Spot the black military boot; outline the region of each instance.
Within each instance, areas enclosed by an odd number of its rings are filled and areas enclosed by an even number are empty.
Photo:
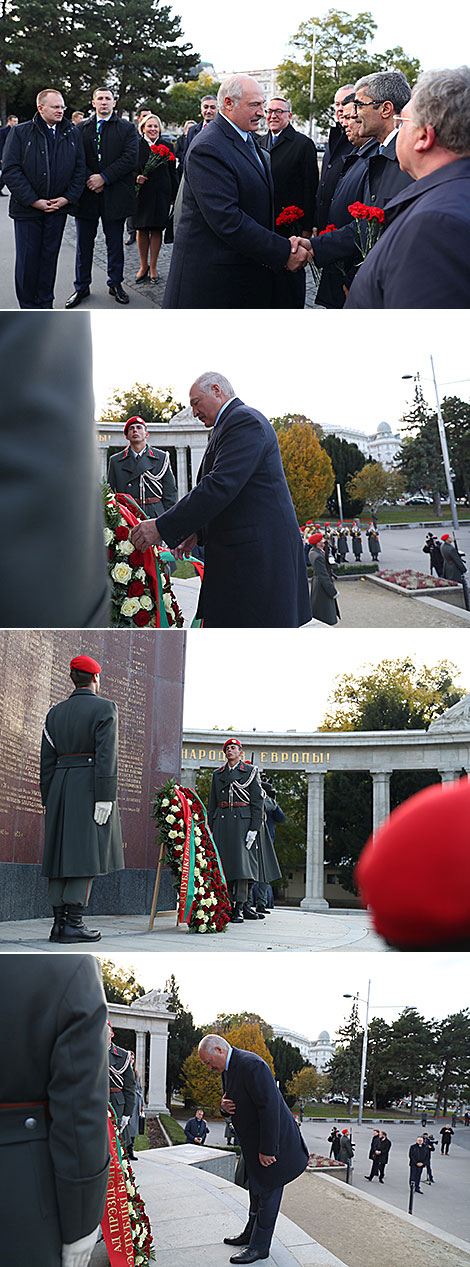
[[[250,907],[248,903],[244,903],[242,908],[243,914],[243,919],[253,920],[258,920],[258,915],[256,911],[253,907]],[[259,917],[263,918],[262,916]]]
[[[235,902],[232,906],[232,912],[230,918],[230,922],[243,923],[242,905],[243,904],[239,902]]]
[[[101,939],[100,931],[88,929],[84,924],[83,919],[84,906],[80,903],[68,904],[66,919],[60,941],[64,943],[94,942]]]
[[[53,906],[54,922],[48,939],[53,942],[58,942],[62,940],[62,934],[66,919],[66,909],[64,905],[59,906]]]

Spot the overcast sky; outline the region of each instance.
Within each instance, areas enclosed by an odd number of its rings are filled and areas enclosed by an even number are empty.
[[[259,1014],[268,1022],[292,1028],[310,1038],[316,1038],[324,1028],[333,1036],[350,1012],[353,1001],[342,998],[344,993],[358,994],[366,1000],[368,979],[372,981],[370,1016],[377,1015],[390,1022],[407,1006],[414,1006],[428,1019],[439,1019],[468,1005],[468,992],[465,988],[468,967],[465,955],[451,954],[413,955],[396,953],[348,955],[331,952],[313,956],[305,953],[267,954],[237,954],[218,956],[214,934],[214,951],[209,960],[206,955],[152,953],[130,957],[113,955],[115,962],[128,968],[132,963],[138,982],[148,989],[162,989],[173,971],[178,982],[183,1003],[192,1010],[196,1024],[211,1024],[219,1013],[249,1011]],[[364,1020],[365,1008],[362,1003],[359,1016]]]
[[[275,67],[287,56],[292,55],[288,47],[289,41],[303,21],[314,15],[322,18],[332,5],[315,6],[303,0],[291,0],[288,5],[274,4],[267,6],[248,0],[239,0],[234,8],[217,11],[212,0],[175,0],[171,11],[180,15],[185,39],[191,42],[203,61],[212,62],[219,73],[225,70],[250,70]],[[374,0],[370,4],[349,1],[339,7],[352,16],[370,9],[378,28],[371,51],[381,52],[401,44],[407,54],[418,57],[424,69],[460,65],[469,45],[469,22],[468,9],[463,0],[448,0],[444,9],[409,4],[409,0]]]
[[[316,630],[314,649],[308,632],[287,630],[188,631],[184,707],[184,725],[188,728],[202,729],[211,727],[283,731],[290,729],[312,731],[321,723],[335,678],[347,673],[355,674],[363,666],[376,666],[384,659],[413,655],[417,663],[430,667],[445,657],[461,669],[461,687],[470,693],[470,676],[468,656],[468,633],[466,629],[447,630],[443,639],[442,630],[391,629],[338,631],[339,636],[332,638],[329,629]]]
[[[381,312],[379,321],[375,312],[251,311],[181,311],[142,313],[92,313],[94,344],[94,381],[98,419],[114,388],[130,388],[137,382],[150,383],[155,390],[170,387],[177,399],[187,406],[189,386],[205,370],[221,371],[232,383],[236,394],[271,418],[290,412],[304,414],[317,423],[336,423],[374,434],[380,421],[387,421],[395,432],[401,416],[413,398],[413,382],[402,380],[401,375],[421,373],[424,395],[434,404],[429,353],[433,353],[440,393],[470,399],[467,328],[458,311]]]

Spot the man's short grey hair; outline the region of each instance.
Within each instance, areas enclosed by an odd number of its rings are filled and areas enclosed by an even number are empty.
[[[201,105],[206,101],[217,101],[217,98],[215,94],[205,94],[201,99],[200,105],[201,103]]]
[[[198,1048],[198,1052],[203,1054],[212,1055],[217,1048],[228,1051],[230,1049],[230,1045],[226,1039],[216,1034],[211,1034],[204,1037],[199,1044]]]
[[[398,114],[411,98],[411,88],[403,72],[399,71],[376,72],[362,77],[356,82],[355,89],[367,88],[373,101],[382,103],[389,100],[392,104]]]
[[[355,85],[353,84],[348,84],[344,85],[340,85],[337,89],[335,93],[335,98],[338,92],[350,91],[354,91]]]
[[[229,380],[224,376],[215,372],[205,372],[194,381],[200,387],[203,392],[209,392],[213,386],[218,385],[223,393],[228,396],[234,396],[235,392]]]
[[[274,93],[269,99],[270,101],[275,100],[279,100],[283,102],[287,107],[290,112],[292,112],[292,105],[290,99],[286,98],[281,94]]]
[[[247,76],[237,74],[225,78],[220,85],[217,96],[218,111],[222,111],[226,97],[229,97],[234,103],[238,104],[242,99],[244,90],[243,81]]]
[[[432,126],[435,130],[439,144],[445,149],[460,155],[470,155],[470,67],[462,66],[457,68],[427,71],[420,76],[412,92],[411,109],[413,120],[421,127]]]

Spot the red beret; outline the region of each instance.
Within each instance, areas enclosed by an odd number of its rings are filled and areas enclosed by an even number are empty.
[[[343,1129],[341,1133],[344,1134],[348,1134],[348,1129],[346,1128],[344,1129]]]
[[[147,430],[147,425],[145,421],[142,417],[138,416],[133,416],[128,419],[125,424],[123,429],[126,436],[127,436],[129,426],[133,423],[137,423],[143,425]]]
[[[309,520],[306,521],[306,526],[311,526],[313,523],[313,521]]]
[[[364,905],[370,905],[376,929],[393,945],[408,947],[430,946],[435,948],[470,937],[470,859],[469,836],[470,784],[466,778],[451,784],[433,785],[413,796],[397,808],[379,829],[374,838],[370,837],[355,869],[355,878]]]
[[[101,667],[97,661],[86,655],[78,655],[71,660],[70,665],[70,670],[75,669],[90,674],[101,673]]]
[[[452,538],[450,538],[450,534],[446,533],[441,536],[441,540],[444,541],[448,541]]]
[[[241,750],[242,749],[242,745],[239,740],[235,737],[233,736],[234,737],[229,737],[225,742],[223,746],[223,751],[225,752],[228,745],[232,743],[237,743]]]
[[[309,544],[314,545],[318,544],[323,538],[323,534],[320,532],[316,533],[309,537]]]

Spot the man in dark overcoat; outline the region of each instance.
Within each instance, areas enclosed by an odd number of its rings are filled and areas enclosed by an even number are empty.
[[[233,387],[221,374],[209,373],[200,376],[190,389],[190,402],[195,416],[213,430],[198,473],[196,486],[171,509],[153,520],[140,523],[132,532],[132,540],[138,550],[165,540],[179,558],[190,553],[198,541],[205,546],[205,567],[198,612],[206,627],[298,627],[310,620],[307,574],[300,531],[283,469],[277,436],[272,426],[262,414],[246,405],[234,395]]]
[[[103,510],[93,422],[92,355],[89,315],[78,314],[78,323],[64,323],[57,313],[45,321],[39,313],[24,313],[19,322],[7,313],[0,314],[0,426],[2,433],[2,458],[0,466],[0,498],[4,523],[8,525],[8,548],[2,553],[2,628],[60,628],[107,627],[110,622],[109,586],[105,551]],[[32,565],[33,558],[42,560],[42,566]]]
[[[79,199],[85,184],[85,159],[81,137],[71,122],[64,117],[65,104],[61,93],[50,88],[38,93],[36,100],[37,111],[33,119],[10,129],[3,156],[3,178],[11,193],[9,213],[14,222],[16,251],[15,268],[15,288],[20,309],[52,309],[58,258],[66,221],[68,206]]]
[[[248,903],[248,891],[253,882],[260,878],[259,847],[259,838],[263,817],[263,796],[257,768],[244,760],[242,746],[235,737],[231,737],[223,744],[227,762],[213,774],[208,809],[208,821],[220,855],[232,903],[231,922],[242,923],[244,919],[258,919],[258,914]]]
[[[429,1157],[429,1151],[428,1147],[425,1143],[422,1136],[418,1136],[415,1144],[409,1148],[410,1184],[414,1184],[416,1193],[421,1194],[422,1192],[420,1185],[424,1169],[427,1165]]]
[[[136,1086],[130,1051],[118,1046],[113,1042],[114,1032],[108,1020],[108,1053],[109,1075],[109,1090],[110,1102],[115,1112],[123,1143],[126,1149],[132,1151],[130,1134],[128,1129],[130,1119],[134,1109],[136,1097]]]
[[[193,124],[189,127],[185,137],[182,153],[182,161],[183,163],[190,145],[195,138],[215,117],[217,113],[217,97],[211,94],[203,96],[200,103],[201,119],[198,123]]]
[[[315,201],[319,178],[316,147],[313,141],[303,133],[296,131],[291,123],[292,115],[289,100],[276,96],[269,102],[266,113],[268,129],[266,134],[258,138],[260,146],[269,153],[274,191],[274,219],[277,231],[282,237],[289,238],[293,232],[305,238],[311,237],[315,219]],[[285,269],[275,275],[275,307],[305,307],[305,269],[300,269],[294,275]],[[303,217],[291,225],[277,226],[277,219],[283,209],[294,205],[303,212]]]
[[[138,502],[149,516],[156,517],[160,510],[167,510],[177,502],[177,491],[168,453],[148,444],[148,429],[144,419],[138,416],[133,416],[126,421],[123,429],[128,442],[127,447],[110,458],[107,479],[114,492],[129,494]]]
[[[45,841],[42,874],[49,879],[49,895],[54,913],[54,921],[49,940],[62,943],[98,941],[101,933],[86,928],[83,922],[83,911],[88,902],[94,877],[125,868],[117,796],[118,756],[118,714],[114,701],[99,698],[101,666],[89,656],[80,655],[71,660],[70,673],[75,689],[68,699],[52,707],[46,718],[41,745],[41,794],[46,813]]]
[[[392,1142],[384,1131],[380,1131],[380,1143],[381,1155],[379,1163],[379,1182],[384,1184],[384,1176],[385,1168],[388,1163],[390,1151],[392,1146]]]
[[[109,1157],[107,1120],[108,1076],[105,999],[97,960],[91,955],[78,954],[70,956],[2,955],[2,1022],[7,1040],[2,1043],[0,1058],[0,1180],[2,1195],[2,1235],[8,1267],[75,1267],[86,1263],[92,1251],[104,1210],[108,1179]]]
[[[309,246],[300,248],[300,253],[292,254],[291,245],[274,231],[274,193],[268,158],[253,138],[263,116],[263,90],[253,78],[239,75],[224,80],[219,91],[219,114],[193,140],[187,152],[184,167],[184,187],[181,213],[177,228],[163,306],[169,308],[268,308],[273,306],[275,274],[286,268],[295,271],[310,259]]]
[[[338,620],[338,609],[336,601],[337,592],[335,584],[329,572],[325,557],[323,535],[322,533],[315,533],[310,538],[309,560],[313,571],[311,586],[311,613],[313,618],[329,625],[335,625]]]
[[[221,1107],[223,1114],[231,1117],[241,1146],[249,1182],[250,1205],[248,1221],[240,1236],[224,1238],[224,1243],[242,1247],[240,1253],[230,1257],[230,1263],[247,1264],[268,1257],[271,1242],[285,1184],[292,1181],[305,1171],[308,1160],[308,1150],[299,1129],[278,1088],[267,1063],[253,1053],[231,1047],[225,1039],[217,1035],[207,1035],[199,1045],[199,1057],[207,1068],[221,1072],[223,1092]]]
[[[351,151],[343,158],[343,163],[330,205],[329,218],[330,225],[334,225],[336,230],[346,225],[351,225],[351,214],[348,207],[358,201],[363,201],[363,188],[366,180],[369,156],[379,150],[376,138],[363,138],[360,134],[360,124],[355,112],[354,92],[345,98],[343,105],[343,127],[352,147]],[[358,262],[356,245],[351,255],[343,255],[343,259],[323,260],[320,281],[315,300],[316,305],[325,307],[338,309],[344,306],[347,288],[350,284]]]
[[[355,279],[346,305],[352,308],[468,308],[470,288],[470,168],[469,139],[470,68],[462,67],[425,72],[414,87],[411,100],[401,113],[401,124],[396,143],[396,153],[400,168],[413,182],[389,199],[385,208],[385,232]]]
[[[371,1167],[370,1174],[364,1177],[370,1181],[379,1174],[379,1168],[381,1156],[380,1133],[378,1129],[374,1129],[369,1152],[369,1158],[372,1164]]]
[[[210,1131],[207,1123],[204,1118],[203,1108],[198,1108],[194,1117],[188,1120],[184,1128],[187,1143],[192,1144],[203,1145],[206,1137]]]
[[[128,304],[129,297],[122,287],[124,264],[123,236],[126,217],[132,215],[135,209],[135,173],[138,166],[139,136],[133,124],[114,113],[115,99],[110,89],[96,88],[93,97],[94,114],[77,126],[84,144],[86,166],[86,185],[82,195],[71,212],[76,218],[76,268],[73,293],[66,302],[66,308],[76,308],[90,292],[94,244],[100,219],[107,246],[107,283],[110,293],[119,304]]]
[[[335,122],[330,129],[327,143],[323,158],[316,201],[315,226],[319,232],[324,230],[330,219],[330,205],[339,179],[342,171],[344,160],[348,154],[352,152],[353,146],[343,126],[343,105],[345,100],[354,90],[354,85],[350,84],[341,87],[337,90],[334,100]]]

